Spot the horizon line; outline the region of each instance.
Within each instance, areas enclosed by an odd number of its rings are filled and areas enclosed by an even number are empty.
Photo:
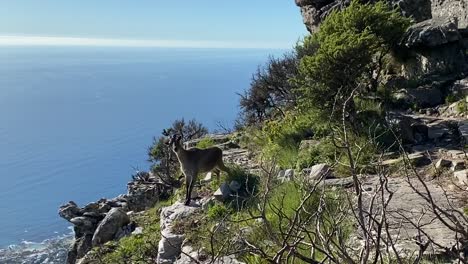
[[[127,39],[109,38],[68,37],[37,36],[0,35],[0,46],[76,46],[99,47],[119,47],[162,48],[191,48],[244,49],[289,49],[293,47],[293,45],[277,42],[249,42],[243,41],[239,42],[215,41],[174,40]]]

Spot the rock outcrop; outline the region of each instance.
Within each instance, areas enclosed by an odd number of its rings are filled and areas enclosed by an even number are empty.
[[[466,49],[463,45],[463,38],[459,31],[456,18],[449,17],[437,18],[429,19],[411,26],[406,33],[401,42],[401,46],[406,48],[408,53],[408,58],[403,64],[403,74],[407,79],[417,78],[420,76],[448,74],[457,74],[465,71],[467,62],[465,56]]]
[[[316,31],[323,20],[326,17],[334,10],[346,7],[352,1],[348,0],[295,0],[296,4],[300,7],[304,23],[311,34]],[[413,19],[417,22],[432,18],[431,11],[431,0],[388,0],[392,5],[400,7],[402,14]],[[376,2],[372,0],[369,0],[366,2]]]
[[[431,4],[432,16],[435,18],[443,18],[452,17],[458,19],[458,24],[460,28],[468,28],[468,0],[431,0]]]
[[[416,23],[408,31],[401,43],[401,49],[397,54],[402,62],[402,75],[407,79],[418,79],[425,76],[431,76],[436,81],[440,75],[464,75],[468,70],[468,61],[466,57],[466,50],[468,46],[468,0],[385,0],[393,6],[398,6],[404,16],[412,18]],[[317,31],[321,23],[333,10],[342,9],[349,5],[350,0],[295,0],[296,4],[300,7],[305,26],[312,33]],[[372,0],[367,0],[366,2],[375,2]]]
[[[200,205],[196,204],[193,200],[191,206],[185,206],[182,202],[177,202],[170,206],[165,207],[161,210],[160,219],[161,233],[162,237],[160,241],[159,240],[157,263],[159,264],[174,263],[181,253],[182,245],[185,235],[183,234],[178,234],[173,231],[173,226],[176,221],[182,221],[193,214],[200,210]]]
[[[403,177],[398,178],[388,178],[387,189],[393,193],[393,198],[390,202],[387,208],[387,214],[389,225],[389,234],[396,239],[395,247],[400,251],[402,255],[411,255],[418,251],[419,247],[415,241],[421,234],[415,226],[415,223],[420,226],[424,233],[423,238],[429,237],[433,239],[426,250],[426,254],[437,255],[442,255],[446,253],[443,249],[444,248],[449,250],[456,247],[459,242],[457,234],[442,222],[448,219],[444,216],[440,219],[430,207],[424,197],[418,194],[416,191],[423,193],[429,191],[433,200],[437,202],[437,206],[443,210],[449,211],[462,205],[460,197],[457,198],[457,192],[443,187],[440,183],[433,181],[425,182],[425,186],[418,180],[414,177],[409,178]],[[366,202],[372,198],[379,186],[379,177],[370,177],[364,181],[363,188],[367,190],[365,197]],[[381,208],[377,207],[373,209],[378,212]]]
[[[81,209],[75,202],[71,201],[61,206],[59,210],[59,215],[71,223],[75,234],[75,240],[68,252],[67,263],[73,264],[85,256],[88,251],[94,246],[100,245],[111,240],[120,238],[131,233],[135,228],[135,224],[131,223],[127,213],[140,211],[153,207],[160,197],[166,197],[170,189],[157,180],[155,176],[145,172],[138,172],[128,184],[128,193],[112,199],[100,199],[99,201],[90,203]]]

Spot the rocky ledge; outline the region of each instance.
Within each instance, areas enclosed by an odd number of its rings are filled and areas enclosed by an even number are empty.
[[[82,258],[95,246],[101,245],[111,240],[117,240],[132,233],[136,229],[136,224],[130,221],[129,215],[150,208],[156,204],[160,198],[167,196],[171,189],[160,181],[152,174],[145,172],[138,172],[128,184],[128,189],[127,194],[121,195],[112,199],[100,199],[99,201],[90,203],[83,207],[79,207],[75,202],[71,201],[61,206],[59,210],[59,215],[71,223],[75,234],[75,239],[68,253],[67,263],[73,264],[77,262]]]

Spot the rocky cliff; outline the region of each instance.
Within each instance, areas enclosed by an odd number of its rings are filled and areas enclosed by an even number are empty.
[[[309,31],[311,33],[315,32],[322,21],[327,16],[334,10],[341,9],[347,6],[352,0],[295,0],[296,5],[300,7],[304,23]],[[431,5],[431,0],[388,0],[391,4],[399,7],[404,15],[412,18],[417,22],[423,21],[432,18]],[[366,2],[376,2],[373,0],[369,0]],[[442,3],[445,0],[441,0]]]
[[[431,0],[431,7],[432,17],[437,18],[448,18],[446,17],[456,18],[458,22],[458,26],[461,28],[468,28],[468,0]]]
[[[401,70],[403,76],[408,79],[417,79],[425,76],[438,75],[465,75],[468,69],[466,53],[468,46],[468,0],[387,0],[391,5],[399,7],[403,15],[412,18],[415,23],[408,31],[401,43],[401,49],[399,54],[403,59]],[[334,10],[345,8],[352,1],[348,0],[294,0],[300,8],[304,23],[309,31],[313,33],[317,31],[321,22]],[[372,0],[366,2],[374,2]]]

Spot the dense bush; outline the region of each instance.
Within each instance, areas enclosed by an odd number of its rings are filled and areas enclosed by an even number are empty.
[[[306,40],[305,45],[317,46],[317,50],[313,55],[304,57],[301,61],[299,69],[300,77],[296,79],[300,86],[300,90],[304,96],[301,101],[301,106],[308,108],[312,107],[322,109],[329,112],[333,109],[340,110],[346,99],[354,92],[355,95],[373,93],[377,91],[380,76],[385,63],[384,59],[395,46],[409,25],[411,20],[405,18],[382,1],[374,4],[362,4],[354,0],[347,9],[330,14],[322,23],[318,32]],[[354,111],[352,99],[348,105],[350,113]]]

